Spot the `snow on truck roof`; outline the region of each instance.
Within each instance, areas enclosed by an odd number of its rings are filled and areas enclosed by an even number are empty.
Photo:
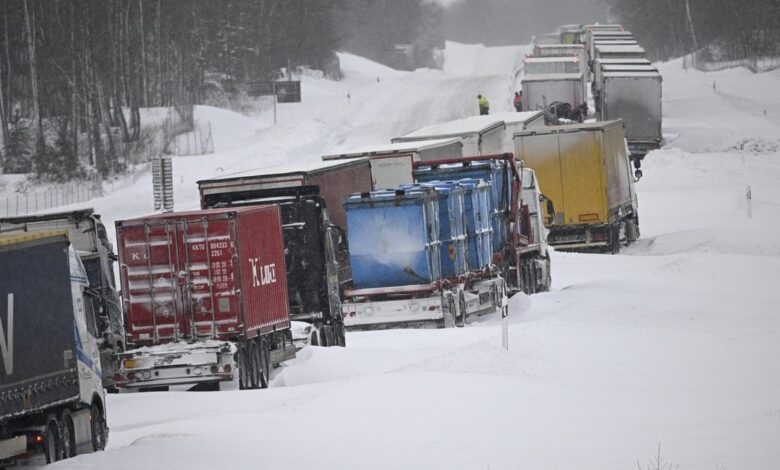
[[[507,126],[517,124],[526,123],[538,119],[543,118],[543,111],[536,111],[514,112],[502,112],[489,115],[494,119],[498,119],[504,122]]]
[[[607,121],[599,121],[564,125],[552,126],[548,126],[514,132],[513,137],[519,137],[535,135],[541,135],[572,132],[593,131],[601,131],[607,128],[615,126],[623,127],[624,125],[623,121],[619,119],[615,120]]]
[[[504,122],[492,116],[487,115],[485,116],[473,116],[446,122],[424,127],[416,130],[403,136],[392,139],[393,143],[409,140],[421,140],[425,138],[466,136],[478,134],[484,134],[496,129],[505,127]]]
[[[645,49],[640,46],[632,45],[607,45],[601,44],[595,46],[598,53],[645,53]]]
[[[523,63],[546,63],[569,62],[579,62],[579,58],[575,55],[565,55],[561,56],[532,56],[524,58]]]
[[[333,160],[372,155],[416,152],[429,149],[459,144],[463,145],[460,140],[456,138],[448,138],[444,139],[436,139],[406,142],[401,142],[386,144],[380,144],[354,148],[351,148],[339,153],[335,153],[323,156],[322,160]]]
[[[522,82],[554,81],[555,80],[580,80],[584,77],[582,73],[551,73],[547,74],[538,74],[528,75],[523,77]]]
[[[267,177],[286,175],[307,174],[323,170],[353,165],[369,161],[367,157],[362,158],[356,158],[324,161],[320,160],[315,160],[279,166],[260,168],[242,171],[204,180],[197,181],[198,185],[208,184],[212,182],[221,182],[246,178]]]
[[[619,71],[614,71],[604,72],[603,75],[604,78],[657,78],[662,79],[662,75],[657,71],[630,71],[623,70]]]

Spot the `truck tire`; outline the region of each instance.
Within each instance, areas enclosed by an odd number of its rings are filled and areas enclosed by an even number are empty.
[[[458,312],[456,318],[456,327],[464,327],[466,324],[467,310],[466,306],[465,295],[463,291],[459,289],[458,294]]]
[[[632,218],[627,221],[626,230],[626,234],[627,244],[635,242],[639,239],[639,227],[637,218]]]
[[[341,347],[345,347],[346,343],[345,330],[343,322],[337,322],[335,325],[336,345]]]
[[[262,353],[259,344],[261,340],[260,338],[250,341],[248,358],[249,360],[249,383],[251,389],[255,389],[260,388],[260,381],[262,357],[261,356]]]
[[[239,389],[241,390],[248,389],[250,385],[249,368],[249,362],[247,352],[247,348],[243,344],[238,347],[238,359]]]
[[[57,461],[61,460],[61,441],[60,430],[58,422],[54,415],[50,415],[47,419],[46,428],[44,438],[44,451],[47,464],[53,463]]]
[[[75,429],[72,416],[69,410],[65,409],[60,416],[60,430],[62,454],[62,459],[67,459],[77,455],[75,436]]]
[[[97,402],[92,404],[90,411],[91,437],[92,443],[92,447],[95,452],[104,450],[108,439],[108,430],[104,415],[101,405]]]
[[[259,366],[258,372],[259,388],[263,389],[268,388],[270,381],[271,362],[270,357],[270,346],[268,341],[264,338],[260,340],[259,355]]]

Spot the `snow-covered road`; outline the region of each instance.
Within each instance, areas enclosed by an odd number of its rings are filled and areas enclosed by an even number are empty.
[[[780,319],[777,285],[780,280],[780,138],[775,121],[764,117],[762,102],[775,114],[780,72],[754,75],[743,69],[709,74],[682,71],[679,61],[660,65],[664,78],[667,149],[649,154],[643,166],[645,176],[638,184],[642,240],[617,256],[554,253],[552,292],[511,298],[510,351],[500,349],[498,318],[487,317],[462,329],[377,331],[347,334],[348,348],[308,348],[279,372],[268,390],[214,393],[156,393],[110,396],[108,411],[111,434],[108,451],[60,463],[62,468],[214,468],[433,469],[627,469],[654,456],[660,442],[662,457],[684,469],[768,469],[780,466]],[[496,111],[509,109],[511,74],[526,49],[482,52],[452,44],[445,71],[396,72],[349,55],[341,56],[347,74],[342,82],[305,79],[303,104],[280,106],[280,125],[270,128],[267,115],[250,119],[214,109],[200,109],[201,117],[212,119],[218,154],[175,159],[176,203],[179,209],[197,207],[196,179],[298,159],[311,159],[340,146],[381,142],[422,125],[475,113],[476,93],[488,94]],[[151,211],[150,181],[144,182],[96,202],[98,209],[111,220]],[[746,186],[753,188],[753,219],[746,218]],[[490,75],[474,76],[473,70],[490,70]]]

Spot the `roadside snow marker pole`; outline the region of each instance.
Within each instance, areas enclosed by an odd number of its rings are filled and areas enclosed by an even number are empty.
[[[752,193],[751,186],[747,186],[746,196],[747,200],[747,216],[748,218],[752,218]]]
[[[509,325],[508,320],[508,306],[504,305],[501,310],[502,336],[502,345],[503,349],[508,351],[509,347],[508,340],[508,329]]]

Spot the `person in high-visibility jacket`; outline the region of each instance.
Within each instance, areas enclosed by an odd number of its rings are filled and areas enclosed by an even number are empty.
[[[480,94],[480,95],[477,96],[479,103],[480,116],[481,115],[488,115],[489,113],[489,103],[488,99],[484,96]]]

